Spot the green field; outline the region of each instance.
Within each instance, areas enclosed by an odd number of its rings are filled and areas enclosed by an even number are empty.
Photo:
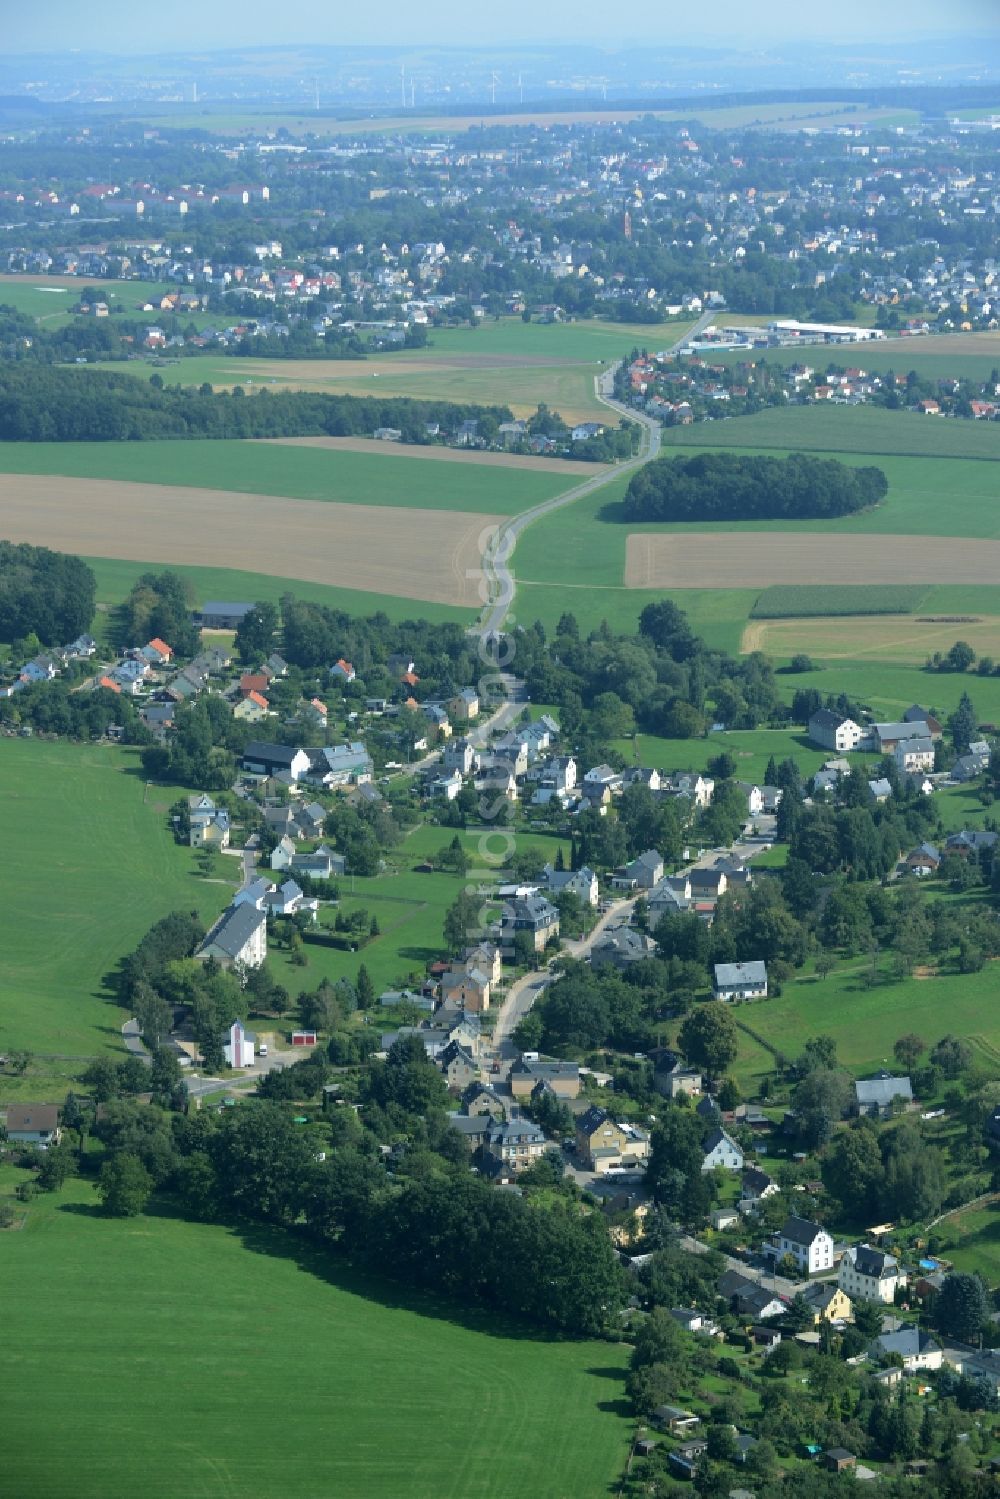
[[[443,940],[444,914],[466,884],[493,881],[510,844],[502,832],[494,837],[488,829],[471,829],[458,835],[473,862],[465,877],[443,872],[417,873],[414,866],[437,855],[455,837],[455,829],[423,825],[416,827],[389,857],[389,871],[376,877],[342,877],[338,882],[341,894],[339,909],[346,914],[363,909],[377,918],[381,934],[356,953],[306,942],[308,967],[294,968],[285,952],[272,946],[267,961],[277,980],[293,994],[304,988],[315,988],[322,979],[355,978],[360,964],[364,963],[378,991],[424,980],[427,963],[446,955]],[[568,861],[569,843],[549,835],[517,832],[516,849],[537,848],[546,860],[554,860],[560,846]]]
[[[0,876],[0,899],[5,915],[5,937],[0,949],[0,1051],[21,1047],[36,1053],[86,1057],[120,1045],[120,1027],[126,1017],[113,1002],[103,979],[155,920],[175,909],[197,909],[207,922],[226,904],[239,875],[238,861],[232,860],[232,886],[198,880],[191,851],[176,846],[166,824],[166,810],[179,793],[172,789],[145,788],[135,751],[37,740],[0,739],[0,839],[7,854]],[[31,1078],[37,1097],[45,1079]],[[220,861],[219,874],[227,873],[229,861]]]
[[[0,472],[56,475],[194,487],[361,505],[413,507],[506,515],[526,509],[580,482],[574,475],[471,464],[383,454],[373,441],[371,454],[241,440],[161,441],[129,443],[0,443]]]
[[[756,619],[770,619],[891,614],[909,614],[921,608],[930,589],[923,585],[772,585],[758,595],[749,617]]]
[[[980,1274],[990,1286],[995,1286],[1000,1278],[1000,1203],[995,1202],[981,1208],[957,1213],[943,1221],[935,1230],[941,1237],[942,1251],[960,1271]]]
[[[114,315],[120,313],[127,320],[154,323],[174,314],[142,311],[145,301],[158,301],[168,293],[187,290],[176,283],[88,280],[83,277],[10,276],[0,276],[0,305],[13,306],[17,311],[37,319],[45,330],[52,331],[75,319],[70,309],[78,304],[85,288],[96,287]],[[194,319],[200,327],[205,324],[218,325],[226,321],[216,314],[181,314],[185,324]]]
[[[761,360],[780,365],[804,363],[821,373],[831,366],[863,368],[868,373],[909,373],[912,369],[924,378],[952,377],[985,381],[1000,364],[1000,343],[995,332],[984,332],[888,338],[884,341],[836,346],[803,346],[798,348],[713,351],[708,357],[712,363],[736,364]]]
[[[199,567],[171,563],[171,569],[189,582],[194,603],[201,604],[212,599],[247,601],[266,600],[277,603],[283,594],[290,593],[299,598],[344,610],[355,616],[367,616],[380,611],[396,622],[418,618],[437,623],[469,624],[473,617],[472,612],[452,606],[340,588],[309,582],[231,569]],[[154,561],[126,561],[102,558],[86,558],[97,579],[98,614],[94,634],[99,638],[107,610],[122,602],[139,576],[150,569],[159,570],[160,565]]]
[[[636,738],[612,742],[612,747],[621,752],[630,763],[662,770],[703,771],[711,758],[725,752],[733,754],[738,761],[737,778],[761,784],[769,758],[773,757],[779,762],[786,758],[795,758],[804,776],[811,776],[829,757],[829,751],[819,750],[810,744],[802,730],[758,730],[716,732],[703,739],[677,740],[641,733]]]
[[[0,1277],[17,1294],[6,1297],[5,1338],[9,1366],[3,1399],[5,1487],[21,1499],[105,1499],[109,1493],[173,1499],[182,1491],[198,1499],[321,1498],[494,1499],[520,1493],[539,1499],[602,1499],[625,1465],[630,1425],[622,1416],[624,1356],[614,1344],[539,1342],[485,1314],[469,1316],[368,1279],[282,1232],[256,1226],[241,1233],[157,1214],[126,1222],[101,1217],[89,1186],[76,1180],[57,1196],[35,1199],[25,1229],[0,1235]]]
[[[759,448],[772,449],[786,447],[801,451],[818,451],[826,453],[886,455],[1000,460],[1000,425],[994,422],[933,418],[906,411],[892,411],[866,406],[852,407],[819,405],[768,408],[755,414],[664,430],[664,446],[669,447],[704,447],[706,431],[713,447]]]
[[[905,1032],[917,1032],[931,1045],[949,1032],[983,1046],[978,1059],[995,1063],[988,1053],[1000,1043],[1000,1019],[995,1001],[997,974],[990,964],[979,974],[907,979],[895,983],[884,979],[871,989],[863,982],[871,964],[866,958],[860,958],[822,980],[808,977],[785,983],[781,997],[741,1007],[735,1015],[790,1059],[798,1055],[809,1037],[827,1033],[836,1040],[840,1062],[857,1075],[871,1074],[891,1060],[894,1041]],[[733,1070],[738,1082],[751,1097],[761,1070],[773,1070],[773,1061],[758,1044],[740,1034],[740,1056]]]

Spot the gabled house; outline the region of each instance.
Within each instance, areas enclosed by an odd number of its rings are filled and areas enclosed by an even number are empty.
[[[9,1104],[6,1111],[6,1130],[8,1143],[15,1146],[31,1146],[44,1151],[59,1143],[61,1136],[58,1106],[47,1104]]]
[[[281,871],[289,868],[295,855],[295,844],[287,834],[283,834],[270,854],[270,868],[274,871]]]
[[[247,969],[260,967],[267,955],[267,914],[250,901],[237,905],[231,905],[220,917],[205,936],[194,957],[202,961],[213,958],[225,968]]]
[[[648,850],[631,861],[613,877],[612,883],[615,888],[626,890],[652,890],[664,876],[664,860],[657,850]]]
[[[580,1093],[580,1070],[578,1064],[554,1059],[521,1057],[513,1064],[509,1076],[509,1084],[512,1096],[516,1099],[530,1097],[539,1086],[545,1086],[558,1097],[565,1099],[575,1099]]]
[[[815,1324],[828,1323],[842,1323],[848,1321],[852,1314],[852,1302],[846,1293],[838,1284],[826,1281],[822,1281],[806,1286],[802,1293],[803,1298],[813,1312]]]
[[[506,1119],[508,1108],[504,1100],[493,1088],[479,1081],[473,1081],[467,1087],[462,1096],[462,1103],[468,1116],[484,1116],[496,1119]]]
[[[732,1003],[767,997],[767,967],[762,960],[749,962],[721,963],[714,965],[713,994],[716,999],[726,1003]]]
[[[254,724],[258,723],[267,717],[270,711],[268,700],[259,691],[253,690],[238,701],[233,709],[233,716],[237,721]]]
[[[162,666],[168,664],[173,656],[173,650],[161,639],[156,637],[141,649],[140,655],[152,666]]]
[[[765,1172],[757,1168],[748,1168],[742,1175],[740,1197],[738,1206],[742,1214],[753,1214],[764,1200],[777,1194],[780,1190],[777,1182]]]
[[[820,709],[809,719],[808,732],[810,740],[821,747],[840,753],[856,750],[864,735],[862,727],[845,715],[828,709]]]
[[[450,1090],[455,1093],[463,1093],[479,1080],[480,1072],[478,1064],[471,1054],[456,1040],[451,1040],[436,1059]]]
[[[681,1096],[696,1097],[701,1095],[703,1081],[701,1073],[690,1067],[675,1053],[665,1048],[660,1048],[649,1054],[653,1062],[653,1084],[656,1091],[662,1096],[673,1099]]]
[[[351,663],[342,658],[337,660],[330,669],[330,676],[346,685],[357,679],[355,669]]]
[[[915,1373],[919,1371],[940,1369],[943,1361],[943,1353],[940,1343],[916,1326],[907,1326],[895,1332],[884,1333],[874,1341],[869,1351],[871,1356],[884,1359],[894,1354],[901,1359],[904,1372]]]
[[[557,870],[550,864],[545,864],[543,871],[543,882],[546,889],[550,894],[569,892],[576,895],[582,904],[596,907],[599,902],[599,882],[596,873],[587,866],[575,871],[565,870]]]
[[[776,1246],[779,1259],[787,1255],[791,1257],[801,1273],[812,1275],[833,1268],[833,1240],[829,1233],[818,1224],[791,1214],[787,1219],[776,1237]]]
[[[919,877],[925,877],[936,872],[941,862],[941,854],[936,846],[928,842],[923,842],[910,852],[907,856],[905,862],[907,869]]]
[[[229,812],[224,808],[217,808],[213,800],[206,795],[188,797],[189,846],[197,848],[204,847],[225,848],[229,846],[231,834]]]
[[[893,1303],[897,1289],[907,1284],[907,1278],[894,1256],[878,1248],[865,1244],[860,1244],[847,1248],[838,1267],[838,1284],[852,1299],[888,1304]]]
[[[249,773],[268,777],[286,774],[293,783],[304,777],[310,768],[311,760],[310,753],[303,748],[254,741],[247,744],[243,753],[242,763],[244,770]]]
[[[482,1149],[485,1156],[490,1157],[497,1163],[519,1171],[541,1157],[547,1148],[546,1138],[540,1127],[532,1121],[522,1118],[514,1118],[506,1120],[491,1120],[486,1131]]]
[[[630,1125],[616,1123],[604,1109],[593,1106],[576,1119],[576,1144],[578,1153],[590,1169],[600,1172],[615,1168],[639,1165],[647,1160],[650,1152],[650,1139],[646,1132]]]
[[[875,1078],[856,1081],[855,1086],[855,1111],[860,1116],[880,1118],[888,1118],[892,1116],[895,1106],[905,1107],[913,1102],[912,1087],[910,1077],[895,1077],[883,1070]]]
[[[621,969],[655,955],[657,950],[655,941],[645,934],[623,926],[608,930],[594,946],[591,951],[591,964],[592,968],[611,967]]]
[[[703,1155],[701,1170],[705,1172],[718,1168],[735,1171],[742,1171],[744,1164],[744,1155],[742,1149],[726,1132],[723,1128],[717,1126],[711,1129],[702,1143]]]
[[[536,895],[514,900],[504,906],[500,927],[501,941],[504,947],[513,949],[514,938],[518,932],[527,932],[531,938],[535,953],[542,952],[550,939],[559,937],[559,912],[545,897]]]

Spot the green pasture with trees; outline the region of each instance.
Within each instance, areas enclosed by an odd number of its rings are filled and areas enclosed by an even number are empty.
[[[116,1488],[175,1499],[179,1471],[200,1499],[255,1499],[263,1493],[305,1499],[333,1490],[348,1499],[408,1494],[425,1499],[451,1494],[530,1492],[542,1499],[600,1499],[624,1465],[629,1427],[619,1408],[625,1369],[620,1349],[607,1343],[540,1341],[485,1311],[451,1316],[434,1296],[372,1279],[265,1224],[236,1229],[182,1220],[163,1207],[138,1220],[102,1217],[92,1185],[73,1179],[59,1192],[33,1201],[24,1230],[0,1235],[4,1282],[20,1288],[9,1307],[6,1481],[24,1499],[53,1499],[71,1471],[76,1499],[104,1499],[112,1472]],[[7,1190],[26,1173],[6,1170],[2,1179]]]

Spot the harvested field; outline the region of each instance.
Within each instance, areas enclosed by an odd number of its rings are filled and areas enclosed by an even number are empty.
[[[165,563],[219,566],[474,609],[480,605],[478,587],[481,540],[496,518],[467,512],[316,502],[225,491],[33,475],[0,475],[0,535],[15,541],[46,545],[86,555],[125,559],[141,555]]]
[[[776,584],[839,583],[849,584],[994,583],[1000,578],[1000,542],[965,538],[886,535],[878,537],[835,533],[780,532],[702,533],[682,534],[675,530],[668,533],[631,533],[627,540],[624,584],[630,588],[761,588]]]
[[[940,621],[914,615],[893,617],[889,615],[766,620],[752,620],[743,632],[740,649],[744,655],[758,650],[779,659],[803,652],[817,660],[870,660],[921,665],[934,651],[946,653],[958,638],[968,642],[979,656],[1000,656],[1000,617],[984,615],[962,623]]]
[[[427,446],[377,441],[366,438],[313,437],[253,439],[270,445],[317,448],[329,451],[360,453],[379,457],[390,456],[502,468],[567,476],[592,477],[606,470],[607,465],[579,461],[495,452],[485,452],[432,445]]]

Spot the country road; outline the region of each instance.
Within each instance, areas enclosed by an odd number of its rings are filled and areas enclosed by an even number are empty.
[[[488,594],[483,616],[474,633],[488,637],[502,630],[515,597],[515,580],[511,561],[520,534],[537,520],[554,511],[573,504],[637,469],[658,456],[661,444],[661,428],[659,423],[642,413],[630,410],[614,400],[610,394],[620,361],[595,377],[595,393],[599,401],[620,415],[636,422],[642,429],[642,444],[638,456],[626,462],[612,466],[580,484],[501,523],[491,535],[482,559]],[[690,331],[669,350],[673,353],[695,330]]]

